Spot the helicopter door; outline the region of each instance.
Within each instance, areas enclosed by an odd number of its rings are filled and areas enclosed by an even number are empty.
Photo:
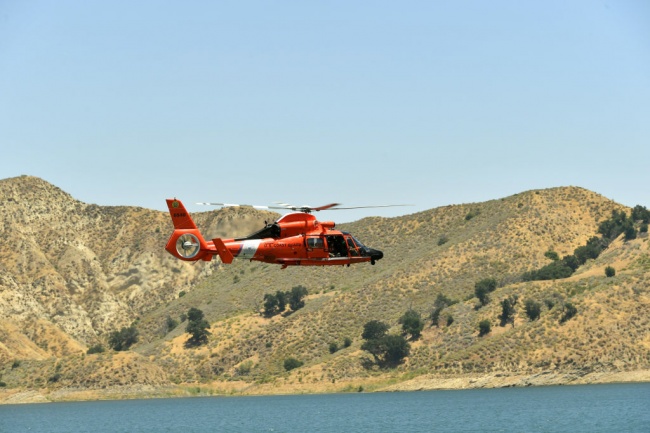
[[[325,242],[324,237],[320,236],[307,236],[306,241],[307,252],[309,257],[317,257],[321,258],[323,257],[327,257],[325,250]]]
[[[354,257],[358,257],[360,255],[358,249],[351,236],[346,236],[347,245],[349,250],[350,256]]]

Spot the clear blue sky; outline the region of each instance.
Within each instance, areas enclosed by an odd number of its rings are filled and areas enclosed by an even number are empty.
[[[41,177],[85,202],[106,205],[132,205],[164,210],[164,198],[175,196],[185,201],[190,211],[207,210],[191,204],[200,201],[270,204],[274,201],[319,205],[335,201],[348,205],[415,203],[414,207],[329,213],[321,218],[349,221],[372,215],[395,216],[445,205],[491,200],[531,189],[570,185],[586,187],[626,205],[650,205],[650,2],[644,0],[446,1],[24,1],[0,0],[0,179],[25,174]]]

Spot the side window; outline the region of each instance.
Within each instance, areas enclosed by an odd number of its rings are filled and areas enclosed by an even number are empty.
[[[348,254],[346,244],[343,236],[337,235],[327,236],[328,249],[330,257],[347,257]]]

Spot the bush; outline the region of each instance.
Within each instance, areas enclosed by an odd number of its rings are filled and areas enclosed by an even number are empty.
[[[525,303],[525,312],[528,317],[531,321],[537,320],[540,317],[541,313],[541,304],[533,300],[528,299]]]
[[[174,329],[179,325],[179,322],[171,317],[172,316],[167,316],[165,324],[166,333],[168,333]]]
[[[491,332],[491,326],[490,321],[486,319],[480,322],[479,323],[479,337],[485,336]]]
[[[334,342],[333,342],[329,344],[329,352],[332,354],[338,351],[339,349],[338,344]]]
[[[567,301],[564,305],[564,312],[561,318],[560,319],[560,323],[564,323],[572,318],[577,314],[577,310],[575,306],[571,303]]]
[[[344,345],[344,348],[346,348],[350,347],[352,343],[352,339],[348,338],[350,337],[345,337],[343,345]]]
[[[92,354],[103,353],[105,350],[103,346],[104,345],[98,344],[96,345],[91,347],[87,349],[87,354]]]
[[[292,357],[291,357],[284,360],[284,368],[286,371],[290,371],[303,365],[303,362],[300,361]]]
[[[614,277],[616,273],[615,269],[613,267],[609,266],[608,265],[605,269],[605,273],[606,277]]]

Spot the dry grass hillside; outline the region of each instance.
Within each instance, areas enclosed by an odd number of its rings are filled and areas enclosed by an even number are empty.
[[[239,260],[228,266],[213,262],[188,265],[172,258],[162,249],[172,228],[165,213],[126,207],[100,207],[79,202],[38,178],[23,177],[0,181],[3,235],[0,247],[0,356],[5,392],[12,394],[25,389],[41,389],[53,398],[66,389],[103,389],[121,385],[190,389],[194,392],[282,392],[381,389],[401,383],[416,389],[434,378],[449,378],[467,374],[479,377],[525,377],[520,384],[542,383],[545,376],[563,384],[592,373],[612,373],[650,370],[649,282],[650,260],[647,236],[630,241],[617,240],[595,260],[588,261],[570,278],[553,281],[521,282],[522,273],[548,265],[547,250],[566,256],[596,234],[598,223],[624,207],[588,190],[570,187],[531,191],[489,202],[449,206],[397,218],[368,218],[342,226],[368,245],[384,251],[385,258],[376,264],[331,268],[288,268]],[[399,333],[398,318],[411,307],[427,319],[439,293],[459,302],[441,313],[453,321],[436,328],[428,319],[421,338],[411,342],[411,354],[397,369],[383,370],[369,362],[372,358],[360,349],[363,324],[376,318],[390,324],[392,333]],[[206,236],[236,236],[250,233],[278,215],[243,209],[227,209],[193,215]],[[288,290],[300,284],[309,290],[305,307],[293,313],[266,318],[260,314],[264,294]],[[201,309],[212,326],[208,343],[197,348],[186,348],[185,322],[170,331],[168,319],[178,320],[192,307]],[[140,337],[129,353],[110,352],[85,356],[86,347],[105,340],[109,332],[135,321]],[[487,305],[478,309],[473,286],[483,278],[495,278],[500,283]],[[517,293],[515,325],[499,326],[500,300]],[[539,319],[531,322],[523,311],[528,298],[544,305]],[[559,323],[566,301],[578,308],[575,318]],[[287,373],[282,363],[292,356],[305,364]],[[493,332],[479,338],[478,322],[489,319]],[[616,277],[607,278],[603,270],[607,265],[616,268]],[[330,354],[332,342],[341,349]]]

